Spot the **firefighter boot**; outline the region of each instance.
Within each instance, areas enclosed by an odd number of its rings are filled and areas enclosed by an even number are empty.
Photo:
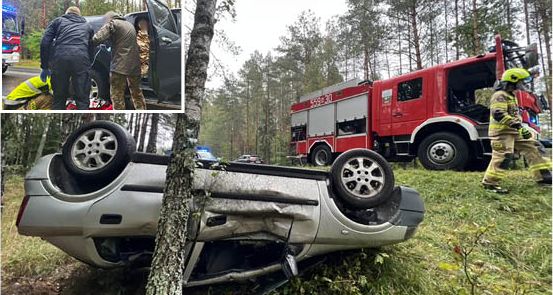
[[[537,181],[538,184],[544,186],[551,186],[552,184],[552,175],[550,170],[540,170],[541,175],[542,179],[539,181]]]
[[[484,183],[483,185],[485,190],[486,190],[499,194],[508,194],[509,192],[509,190],[501,187],[499,185],[487,184]]]

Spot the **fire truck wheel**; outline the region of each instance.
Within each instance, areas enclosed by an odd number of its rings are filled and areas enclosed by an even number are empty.
[[[463,170],[469,161],[469,149],[465,140],[459,136],[455,134],[447,132],[439,132],[430,135],[421,142],[418,149],[418,157],[421,163],[426,169],[433,170]]]
[[[130,161],[132,155],[136,150],[136,142],[130,133],[121,126],[112,122],[106,121],[95,121],[83,125],[69,136],[62,149],[62,157],[65,165],[68,171],[81,178],[86,177],[89,179],[91,177],[103,179],[116,177]]]
[[[340,199],[350,206],[356,209],[364,209],[373,207],[383,202],[390,197],[395,184],[394,175],[390,164],[380,155],[373,151],[365,149],[354,149],[341,154],[336,160],[331,168],[331,176],[332,186]]]
[[[311,163],[316,166],[327,166],[331,164],[332,162],[332,154],[330,149],[327,145],[323,144],[322,144],[318,146],[314,148],[314,149],[311,153]]]

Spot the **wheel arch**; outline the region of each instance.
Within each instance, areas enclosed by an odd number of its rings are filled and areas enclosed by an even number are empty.
[[[446,117],[432,118],[417,127],[412,133],[410,142],[412,143],[413,150],[416,151],[422,140],[432,133],[441,132],[450,132],[460,136],[467,141],[467,143],[478,140],[478,133],[473,123],[465,119],[454,116],[448,116]]]
[[[310,155],[315,148],[321,145],[325,145],[329,147],[331,151],[331,153],[335,153],[334,148],[325,140],[318,140],[314,142],[313,142],[308,149],[308,154]]]

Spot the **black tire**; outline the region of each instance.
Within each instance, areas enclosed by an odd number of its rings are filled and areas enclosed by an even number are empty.
[[[136,151],[136,142],[130,133],[121,126],[115,123],[108,121],[94,121],[83,125],[70,135],[63,146],[62,153],[62,157],[65,165],[68,171],[78,177],[87,179],[96,178],[102,179],[111,178],[115,178],[126,166],[130,161],[132,156]],[[93,141],[87,145],[84,143],[85,136],[88,141]],[[106,162],[99,164],[97,159]],[[99,136],[96,135],[96,131],[100,131]],[[89,157],[85,154],[92,155],[93,158]],[[109,140],[112,134],[114,139]]]
[[[447,132],[439,132],[430,135],[423,140],[419,145],[417,155],[421,163],[426,169],[433,170],[463,170],[469,162],[470,151],[466,141],[458,135]]]
[[[394,175],[391,166],[382,156],[375,152],[365,149],[353,149],[342,154],[336,159],[331,168],[331,184],[338,197],[347,205],[355,209],[364,209],[374,207],[386,201],[392,194],[395,183]],[[363,167],[360,166],[358,158],[363,160]],[[356,175],[360,177],[351,179],[351,177]],[[354,191],[359,186],[359,192]],[[372,167],[376,167],[372,170],[368,170]]]
[[[91,71],[90,79],[91,77],[91,89],[89,98],[92,99],[96,97],[96,96],[101,98],[104,100],[110,100],[110,92],[109,75],[104,74],[100,71],[95,69]],[[93,90],[96,88],[98,90]]]
[[[321,144],[321,145],[316,146],[311,153],[310,157],[311,163],[315,166],[327,166],[331,164],[332,162],[332,155],[331,150],[329,146],[325,144]]]

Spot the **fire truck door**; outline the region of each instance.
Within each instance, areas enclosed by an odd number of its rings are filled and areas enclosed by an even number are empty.
[[[409,134],[421,123],[426,119],[426,108],[428,87],[425,84],[427,79],[420,76],[411,76],[400,81],[395,85],[393,91],[391,116],[392,126],[392,135],[402,135]]]

